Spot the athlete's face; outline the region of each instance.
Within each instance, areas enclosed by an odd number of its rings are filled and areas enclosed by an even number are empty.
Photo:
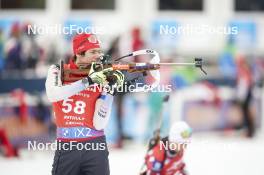
[[[95,62],[99,61],[99,57],[103,55],[103,51],[99,48],[93,48],[95,49],[91,49],[76,55],[76,59],[75,64],[80,68],[85,68],[90,64],[93,62]]]

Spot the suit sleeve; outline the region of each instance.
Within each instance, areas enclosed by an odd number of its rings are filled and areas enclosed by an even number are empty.
[[[95,129],[100,130],[104,129],[106,126],[109,120],[111,112],[113,101],[113,96],[104,92],[103,92],[100,97],[100,98],[97,99],[95,109],[93,121],[93,126],[94,124]]]
[[[82,82],[82,80],[77,81],[73,83],[66,85],[59,85],[59,81],[61,81],[59,75],[59,67],[55,65],[51,65],[53,66],[50,66],[45,84],[47,97],[50,102],[55,102],[63,100],[68,98],[85,89],[86,87]]]

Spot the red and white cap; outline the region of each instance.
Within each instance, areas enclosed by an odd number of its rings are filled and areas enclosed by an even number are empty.
[[[84,51],[85,51],[96,48],[100,48],[100,44],[95,34],[81,33],[83,34],[78,34],[73,37],[73,51],[74,55],[79,54]]]

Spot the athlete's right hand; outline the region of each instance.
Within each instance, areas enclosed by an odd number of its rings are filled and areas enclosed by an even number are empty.
[[[88,78],[91,78],[92,82],[100,85],[105,85],[107,83],[106,78],[106,76],[103,71],[97,71],[99,72],[94,72],[88,76],[90,77]]]
[[[109,71],[111,71],[110,69],[106,69],[98,71],[95,70],[95,64],[97,63],[92,63],[90,71],[88,77],[90,78],[92,82],[100,85],[104,85],[108,84],[107,77],[108,76],[106,76]]]

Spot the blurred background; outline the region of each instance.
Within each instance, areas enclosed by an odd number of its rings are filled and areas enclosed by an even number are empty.
[[[53,150],[27,151],[27,141],[34,141],[46,143],[54,142],[56,129],[53,120],[51,105],[48,101],[45,92],[45,80],[48,68],[52,64],[57,63],[61,60],[68,61],[72,55],[72,47],[71,40],[75,33],[64,33],[61,28],[72,26],[86,28],[86,32],[96,33],[102,43],[105,52],[115,58],[136,50],[148,48],[154,49],[160,54],[161,62],[191,62],[196,57],[202,57],[205,63],[204,68],[207,72],[207,77],[198,69],[191,67],[174,67],[170,66],[161,68],[161,85],[171,85],[170,99],[167,105],[162,105],[162,98],[169,93],[130,93],[116,97],[110,121],[106,133],[110,149],[110,162],[111,174],[116,175],[122,174],[133,175],[138,174],[147,148],[147,142],[151,137],[159,119],[158,113],[162,113],[162,136],[167,136],[171,123],[181,120],[187,121],[193,129],[193,139],[186,152],[186,161],[188,173],[201,175],[245,174],[260,175],[264,171],[261,162],[264,152],[264,125],[263,108],[264,92],[263,88],[264,72],[264,33],[264,1],[260,0],[99,0],[0,0],[0,175],[23,174],[50,174],[53,156]],[[38,28],[37,33],[33,31],[34,26]],[[140,61],[139,57],[132,61]]]

